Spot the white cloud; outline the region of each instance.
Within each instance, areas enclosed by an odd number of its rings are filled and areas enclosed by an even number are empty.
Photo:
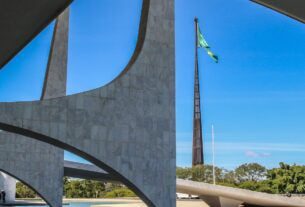
[[[271,153],[267,153],[266,152],[259,154],[263,157],[270,157],[271,155]]]
[[[247,150],[246,149],[245,154],[247,157],[257,158],[270,157],[271,155],[271,153],[265,153],[267,152],[259,153],[255,152],[251,150]]]
[[[248,149],[245,153],[246,156],[249,157],[253,157],[254,158],[259,157],[259,155],[253,151],[249,150]]]

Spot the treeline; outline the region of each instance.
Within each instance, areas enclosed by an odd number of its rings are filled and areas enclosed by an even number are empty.
[[[124,186],[119,184],[104,183],[104,182],[88,180],[72,179],[64,178],[64,196],[67,198],[106,198],[127,197],[135,197],[136,195],[130,190]]]
[[[276,194],[284,194],[288,193],[295,194],[305,194],[305,166],[294,165],[290,165],[280,162],[278,168],[268,169],[261,165],[256,163],[252,163],[246,164],[241,165],[234,170],[228,170],[221,168],[215,167],[216,183],[219,185],[229,186],[261,192],[271,193]],[[195,181],[211,183],[213,182],[213,173],[211,165],[205,165],[203,166],[198,166],[190,168],[182,168],[178,167],[176,171],[178,178],[187,179]]]
[[[66,177],[64,179],[64,197],[69,198],[105,198],[128,197],[135,197],[136,195],[130,190],[123,185],[107,183],[102,182],[98,181],[87,180],[75,179],[70,179]],[[37,197],[37,194],[27,186],[17,181],[16,190],[16,198],[33,198]]]
[[[283,163],[279,163],[279,167],[271,169],[267,169],[261,165],[256,163],[242,164],[234,170],[228,170],[216,167],[215,173],[216,175],[216,184],[221,185],[247,189],[255,191],[277,194],[283,194],[287,193],[296,194],[305,194],[305,166],[294,165],[290,165]],[[64,196],[67,198],[104,198],[127,197],[132,197],[136,196],[134,193],[123,185],[106,183],[96,181],[76,179],[69,179],[65,176],[64,181]],[[190,168],[185,168],[177,167],[176,173],[178,178],[202,182],[213,183],[213,173],[211,165],[203,165]],[[16,198],[32,198],[37,197],[35,193],[26,186],[19,182],[16,184]]]

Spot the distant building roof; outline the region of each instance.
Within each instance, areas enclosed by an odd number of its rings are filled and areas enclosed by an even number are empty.
[[[74,0],[6,0],[0,0],[0,26],[1,30],[0,35],[0,69],[11,59],[23,48],[40,32],[68,6]]]
[[[305,23],[305,0],[250,0],[252,1],[272,9],[286,15],[299,21],[303,23]]]

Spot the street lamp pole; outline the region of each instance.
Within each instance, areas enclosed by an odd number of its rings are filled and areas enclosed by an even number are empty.
[[[212,156],[213,162],[212,160],[213,164],[213,184],[216,185],[215,169],[215,149],[214,134],[214,127],[212,124]]]

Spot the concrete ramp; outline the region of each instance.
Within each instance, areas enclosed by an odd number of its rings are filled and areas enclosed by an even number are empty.
[[[0,70],[11,59],[23,48],[53,20],[66,9],[73,0],[0,0],[0,26],[1,30],[0,35]]]
[[[229,202],[236,201],[236,206],[238,202],[243,203],[259,206],[271,206],[275,207],[279,206],[284,207],[305,207],[305,200],[300,198],[286,197],[278,195],[256,192],[248,190],[240,189],[229,187],[215,185],[199,182],[189,181],[187,180],[177,179],[177,192],[181,193],[197,195],[204,199],[205,198],[209,198],[211,202],[216,202],[218,206],[228,206],[225,204],[225,200],[231,200]]]
[[[106,182],[116,183],[120,183],[118,178],[110,174],[109,174],[96,166],[91,164],[87,164],[69,161],[64,161],[64,175],[70,177],[84,179],[94,180]]]

